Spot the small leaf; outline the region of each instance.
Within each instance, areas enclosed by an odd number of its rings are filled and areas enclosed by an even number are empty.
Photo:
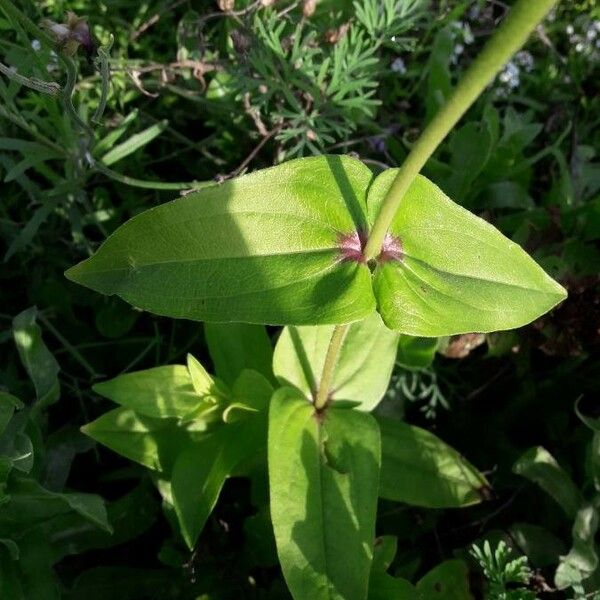
[[[428,431],[402,422],[390,419],[379,419],[381,434],[382,462],[379,493],[382,498],[430,508],[447,508],[467,506],[481,502],[488,487],[485,477],[452,448]]]
[[[237,378],[234,383],[232,389],[232,394],[234,398],[238,399],[247,406],[252,408],[257,411],[262,411],[267,409],[274,390],[270,382],[261,374],[255,371],[248,369],[244,369]]]
[[[19,549],[17,544],[13,540],[6,538],[0,538],[0,545],[3,545],[7,549],[11,559],[15,561],[19,559]],[[2,572],[1,568],[0,572]]]
[[[418,176],[405,195],[388,234],[389,244],[393,245],[396,258],[380,261],[374,273],[374,288],[379,310],[387,326],[412,336],[435,337],[474,332],[485,332],[517,328],[530,322],[549,310],[566,297],[566,291],[548,276],[519,246],[505,237],[491,225],[452,202],[439,188],[422,176]],[[368,199],[369,214],[372,219],[397,173],[395,168],[380,174],[370,187]]]
[[[357,402],[362,411],[370,411],[378,404],[387,389],[394,366],[399,335],[386,328],[376,312],[365,319],[350,325],[341,347],[330,391],[330,398],[335,401],[348,401]],[[307,399],[312,400],[317,390],[323,369],[325,358],[333,330],[333,326],[318,326],[314,327],[286,327],[282,332],[276,345],[273,362],[274,373],[283,384],[295,386],[304,393]]]
[[[113,379],[93,385],[93,391],[139,414],[155,418],[183,417],[201,404],[202,400],[195,391],[187,367],[180,365],[168,365],[121,375]]]
[[[295,600],[366,600],[373,551],[380,454],[379,432],[372,416],[355,410],[330,408],[324,413],[316,414],[313,406],[294,388],[282,388],[273,395],[269,416],[268,454],[272,518],[278,553],[285,579]]]
[[[4,256],[4,262],[6,262],[16,253],[24,249],[31,243],[40,227],[59,204],[58,200],[47,201],[34,212],[25,225],[21,228],[16,236],[11,242]]]
[[[163,120],[128,138],[126,141],[111,148],[101,159],[104,165],[109,166],[123,159],[149,143],[163,132],[168,126],[168,120]]]
[[[178,455],[193,441],[201,439],[206,433],[179,427],[173,419],[157,419],[137,414],[129,408],[118,408],[103,415],[94,421],[81,428],[84,433],[114,451],[153,470],[169,472]]]
[[[36,324],[37,308],[31,307],[13,318],[13,336],[23,365],[34,385],[39,407],[51,404],[58,399],[60,392],[58,379],[59,365],[44,343],[42,337],[40,327]]]
[[[526,523],[517,522],[510,526],[505,541],[519,551],[528,557],[532,565],[538,568],[550,567],[556,565],[559,561],[559,556],[565,553],[564,543],[551,532],[543,527]]]
[[[369,270],[365,263],[345,259],[341,242],[366,227],[365,194],[371,179],[371,171],[357,160],[338,156],[322,156],[292,161],[212,186],[149,210],[131,219],[108,238],[95,255],[69,270],[66,275],[70,279],[104,294],[116,294],[135,306],[161,315],[217,322],[240,322],[278,324],[321,324],[351,322],[367,315],[375,309]]]
[[[414,337],[406,335],[401,335],[399,341],[398,347],[397,362],[403,367],[409,369],[421,369],[429,367],[433,361],[440,341],[436,338]]]
[[[205,323],[204,330],[209,352],[215,369],[215,373],[228,384],[232,384],[244,368],[257,371],[269,379],[273,379],[272,368],[272,361],[273,351],[269,337],[264,326],[238,323]]]
[[[173,504],[181,526],[182,535],[190,548],[194,547],[195,543],[216,503],[225,480],[229,477],[240,462],[266,444],[266,420],[264,414],[226,425],[204,439],[193,444],[177,458],[173,468],[172,481]]]
[[[573,546],[566,556],[561,557],[561,561],[555,575],[555,584],[559,590],[580,584],[594,573],[598,567],[599,561],[595,543],[595,535],[599,528],[600,516],[596,507],[591,504],[584,504],[577,512],[572,530]]]
[[[187,368],[195,391],[199,398],[203,398],[207,396],[213,397],[218,396],[226,396],[228,391],[223,384],[211,376],[197,359],[190,354],[187,354]]]
[[[462,560],[447,560],[428,572],[417,584],[417,589],[426,600],[473,600],[473,596],[470,591],[469,587],[469,577],[467,565]]]
[[[400,578],[396,578],[386,573],[377,572],[372,574],[369,583],[369,587],[368,600],[425,600],[425,597],[421,595],[417,589],[407,580]]]
[[[535,447],[526,451],[515,463],[513,467],[513,472],[526,478],[539,486],[557,502],[569,518],[574,519],[583,502],[583,498],[579,490],[570,477],[560,466],[551,454],[542,447]]]

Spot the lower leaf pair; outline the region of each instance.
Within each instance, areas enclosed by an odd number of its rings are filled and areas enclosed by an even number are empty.
[[[363,599],[376,596],[377,586],[412,589],[412,585],[383,573],[372,575],[375,588],[369,590],[369,577],[375,567],[373,552],[378,497],[428,507],[457,507],[479,502],[487,485],[484,477],[458,454],[431,433],[395,420],[374,417],[367,412],[378,404],[386,390],[399,337],[385,328],[376,314],[348,328],[326,410],[316,411],[312,401],[313,373],[320,373],[327,345],[320,343],[332,328],[286,328],[279,337],[273,357],[263,327],[212,325],[206,339],[218,372],[226,381],[208,373],[191,355],[186,366],[173,365],[127,374],[95,386],[95,390],[122,405],[83,428],[86,434],[149,468],[166,504],[174,508],[182,538],[193,549],[228,477],[248,477],[260,487],[268,467],[270,503],[257,505],[260,514],[270,513],[281,567],[292,594],[298,599],[317,598]],[[259,365],[264,374],[243,367]],[[275,389],[271,361],[280,387]],[[231,344],[231,332],[238,336],[238,344]]]

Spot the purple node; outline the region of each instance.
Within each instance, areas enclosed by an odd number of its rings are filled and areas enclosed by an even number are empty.
[[[378,262],[383,263],[393,260],[402,261],[403,257],[403,250],[401,240],[388,232],[386,234],[383,242],[381,251],[378,257]]]

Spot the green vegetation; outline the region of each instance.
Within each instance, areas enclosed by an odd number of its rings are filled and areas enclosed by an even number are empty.
[[[531,600],[600,598],[600,429],[599,380],[600,164],[597,160],[600,12],[592,2],[427,0],[256,0],[110,2],[0,0],[0,252],[3,256],[0,285],[0,597],[18,600],[99,598],[148,599]]]

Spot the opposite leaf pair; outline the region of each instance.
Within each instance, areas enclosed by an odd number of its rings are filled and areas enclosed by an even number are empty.
[[[375,177],[363,163],[351,157],[330,155],[296,160],[207,188],[137,215],[111,235],[94,256],[66,272],[69,278],[104,294],[116,294],[132,304],[156,314],[216,322],[239,322],[295,325],[348,323],[365,317],[377,309],[388,327],[409,335],[430,337],[475,331],[485,332],[520,327],[547,311],[565,297],[565,290],[556,283],[519,247],[482,220],[452,202],[443,192],[427,179],[419,175],[405,195],[378,257],[368,263],[362,251],[380,206],[397,172],[392,168]]]
[[[376,593],[369,588],[369,573],[374,570],[373,549],[378,498],[434,508],[461,507],[482,501],[487,483],[484,477],[458,453],[429,432],[405,423],[368,414],[384,396],[396,354],[399,335],[386,329],[376,313],[347,328],[326,411],[316,412],[310,400],[322,367],[331,327],[286,327],[272,352],[264,327],[244,325],[207,325],[206,340],[218,376],[211,375],[190,355],[187,365],[165,366],[123,375],[95,386],[97,392],[122,405],[84,427],[89,436],[151,469],[166,506],[172,507],[188,547],[192,549],[228,477],[247,476],[260,488],[268,470],[270,502],[255,504],[257,510],[270,515],[273,526],[260,531],[266,537],[273,531],[283,572],[293,597],[362,600]],[[373,585],[413,587],[382,574]]]

